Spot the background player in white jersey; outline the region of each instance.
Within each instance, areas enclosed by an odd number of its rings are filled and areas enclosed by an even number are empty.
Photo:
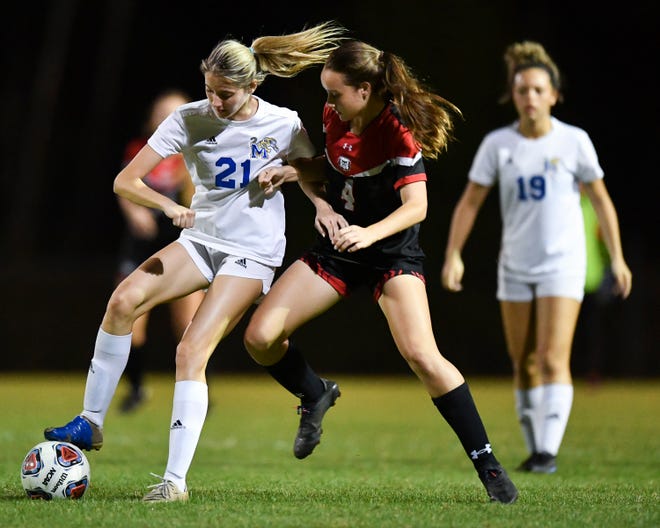
[[[230,39],[221,41],[201,64],[207,98],[178,107],[158,128],[138,154],[115,178],[114,192],[142,205],[162,210],[176,226],[183,228],[180,238],[149,258],[116,288],[109,301],[98,334],[86,386],[82,413],[63,427],[45,429],[46,439],[69,441],[86,450],[102,447],[104,419],[129,354],[133,321],[156,306],[202,289],[208,290],[176,349],[176,371],[168,462],[163,479],[142,499],[146,501],[175,501],[188,499],[186,478],[201,432],[209,403],[205,373],[207,362],[221,339],[229,333],[252,304],[269,290],[276,268],[281,265],[285,248],[285,216],[283,196],[279,191],[266,196],[256,179],[260,171],[315,154],[314,149],[296,112],[272,105],[253,94],[268,74],[290,78],[311,65],[322,63],[339,41],[344,29],[332,23],[325,23],[294,34],[256,38],[249,47]],[[149,187],[141,180],[165,157],[181,152],[196,189],[189,209]]]
[[[453,213],[442,272],[443,286],[452,291],[461,291],[464,268],[461,253],[479,210],[492,186],[498,181],[503,228],[499,260],[497,297],[500,303],[505,338],[513,369],[516,411],[530,455],[517,469],[541,473],[556,472],[556,458],[570,414],[573,397],[570,357],[575,328],[584,291],[586,267],[585,239],[580,201],[580,184],[593,204],[611,260],[611,266],[618,294],[625,298],[630,294],[632,276],[623,256],[617,214],[603,181],[603,173],[590,139],[585,131],[560,121],[551,115],[551,110],[561,98],[559,69],[540,43],[526,41],[509,45],[504,56],[508,77],[508,88],[502,101],[512,100],[519,118],[511,125],[493,131],[484,138],[473,161],[467,185]]]

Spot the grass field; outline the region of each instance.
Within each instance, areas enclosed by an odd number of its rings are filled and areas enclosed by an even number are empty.
[[[382,378],[336,376],[343,394],[326,418],[322,442],[311,457],[300,462],[292,456],[292,443],[298,420],[295,411],[297,401],[267,377],[218,375],[210,380],[211,408],[188,479],[192,499],[186,503],[146,505],[139,500],[154,481],[149,472],[162,474],[166,464],[173,383],[169,375],[148,377],[151,396],[148,404],[132,415],[120,415],[115,404],[106,418],[104,449],[87,454],[92,468],[92,485],[80,501],[30,501],[24,496],[19,477],[20,463],[30,447],[42,440],[42,429],[49,425],[62,425],[80,410],[85,375],[0,375],[2,418],[0,461],[0,526],[13,527],[65,526],[116,527],[347,527],[660,527],[660,385],[657,380],[604,382],[596,386],[577,381],[573,412],[558,461],[559,471],[553,475],[520,474],[512,470],[526,455],[514,414],[509,379],[469,379],[471,387],[497,455],[519,487],[520,499],[513,505],[491,504],[459,443],[413,376]]]

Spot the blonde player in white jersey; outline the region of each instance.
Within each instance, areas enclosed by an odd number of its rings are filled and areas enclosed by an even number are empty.
[[[511,125],[493,131],[484,138],[473,161],[467,185],[453,213],[442,272],[443,286],[451,291],[461,291],[464,268],[461,252],[472,229],[479,210],[491,188],[498,182],[503,227],[498,267],[498,293],[506,342],[513,369],[516,410],[529,455],[518,469],[538,473],[553,473],[557,470],[556,459],[570,415],[573,397],[570,357],[573,338],[584,290],[586,267],[586,250],[580,200],[581,185],[594,206],[610,258],[618,295],[626,298],[631,291],[632,276],[623,256],[617,214],[603,181],[603,173],[590,138],[585,131],[551,117],[551,110],[561,98],[559,70],[540,43],[526,41],[509,45],[504,56],[508,71],[508,89],[502,101],[512,100],[519,118]]]
[[[283,194],[278,190],[264,194],[256,178],[263,170],[314,155],[314,149],[296,112],[272,105],[253,94],[268,73],[288,78],[315,64],[322,64],[341,39],[344,29],[328,22],[294,34],[256,38],[249,47],[235,40],[222,40],[201,64],[207,99],[182,105],[163,122],[134,159],[115,177],[114,192],[138,204],[162,210],[182,232],[179,239],[153,255],[116,287],[108,303],[98,334],[84,394],[83,411],[65,426],[45,429],[46,439],[68,441],[86,450],[102,447],[104,420],[129,354],[133,321],[156,306],[202,289],[208,290],[176,349],[176,377],[170,433],[169,457],[163,478],[143,497],[145,501],[168,502],[188,499],[186,478],[202,429],[208,406],[208,391],[205,374],[207,362],[219,343],[235,326],[251,305],[269,290],[276,268],[282,264],[285,247],[285,216]],[[148,187],[142,180],[163,158],[181,152],[196,189],[189,209]]]

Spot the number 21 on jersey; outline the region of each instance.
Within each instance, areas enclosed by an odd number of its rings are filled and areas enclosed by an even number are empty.
[[[250,160],[248,159],[239,164],[243,174],[237,174],[238,168],[234,159],[227,157],[221,157],[216,161],[215,165],[221,168],[220,172],[215,175],[215,183],[216,187],[232,189],[241,188],[247,186],[250,180]]]

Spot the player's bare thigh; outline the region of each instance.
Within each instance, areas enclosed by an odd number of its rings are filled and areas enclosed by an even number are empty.
[[[110,299],[103,323],[103,330],[116,335],[124,335],[130,332],[132,323],[136,318],[158,305],[180,297],[207,286],[208,282],[199,270],[184,248],[179,244],[175,242],[170,244],[149,258],[117,286]]]
[[[254,313],[245,334],[245,342],[250,353],[257,362],[264,365],[269,365],[278,361],[284,351],[281,346],[291,333],[308,321],[323,313],[341,299],[341,295],[327,282],[317,274],[304,262],[297,260],[288,267],[276,281]]]
[[[425,284],[421,279],[413,275],[399,275],[386,281],[378,302],[386,318],[396,344],[402,354],[414,354],[416,350],[422,351],[426,348],[430,350],[437,349],[434,338]]]
[[[464,382],[464,378],[454,365],[441,355],[436,343],[433,331],[425,284],[418,276],[404,274],[393,277],[385,283],[378,303],[386,318],[393,338],[401,354],[424,385],[432,397],[437,397],[455,388]]]
[[[250,278],[227,275],[217,275],[208,289],[194,316],[177,348],[176,363],[176,381],[189,380],[205,381],[205,370],[209,359],[222,339],[230,333],[248,310],[262,294],[263,286],[262,280],[258,278]]]

